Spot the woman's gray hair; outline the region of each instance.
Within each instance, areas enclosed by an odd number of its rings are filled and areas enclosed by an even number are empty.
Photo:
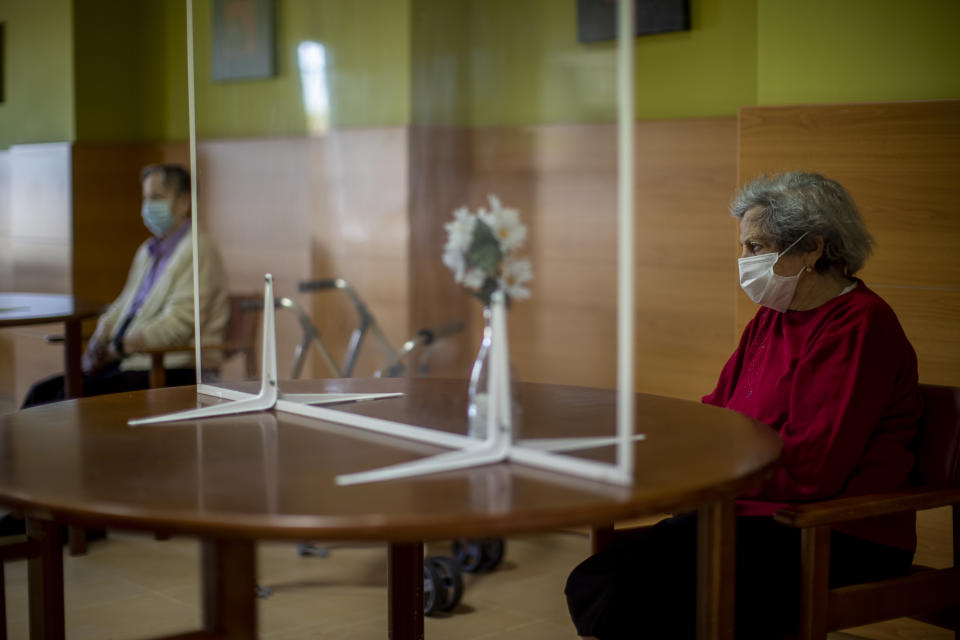
[[[738,192],[730,207],[731,214],[740,220],[748,210],[760,206],[759,223],[763,232],[771,237],[781,251],[808,233],[795,247],[802,251],[816,250],[816,236],[823,237],[824,252],[814,266],[819,273],[837,268],[850,277],[861,269],[872,251],[874,241],[849,193],[839,183],[814,173],[792,172],[772,176],[760,175]]]

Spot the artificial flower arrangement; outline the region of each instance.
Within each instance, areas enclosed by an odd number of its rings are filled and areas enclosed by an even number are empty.
[[[515,255],[524,246],[527,235],[526,227],[520,222],[519,212],[515,209],[502,207],[498,197],[489,195],[490,210],[479,208],[475,214],[463,206],[453,211],[454,221],[444,224],[449,236],[444,248],[443,261],[453,272],[457,283],[461,284],[486,305],[490,304],[491,295],[498,290],[503,291],[508,300],[530,298],[530,290],[526,287],[533,277],[530,260]]]

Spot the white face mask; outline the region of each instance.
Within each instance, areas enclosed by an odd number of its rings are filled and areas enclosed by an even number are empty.
[[[153,235],[159,238],[163,237],[170,229],[173,226],[174,220],[171,210],[170,202],[166,200],[147,200],[143,202],[141,211],[143,222]]]
[[[804,269],[793,276],[781,276],[773,272],[774,266],[778,260],[797,244],[808,233],[805,233],[781,253],[768,253],[738,259],[740,286],[752,301],[763,306],[782,312],[786,311],[794,296],[799,278]]]

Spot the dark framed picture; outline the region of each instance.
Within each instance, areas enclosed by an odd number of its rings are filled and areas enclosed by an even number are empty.
[[[276,75],[276,15],[275,0],[212,0],[212,76],[214,81],[224,81],[270,77]]]
[[[690,19],[689,0],[635,0],[635,35],[639,36],[678,31],[690,30]],[[616,39],[616,0],[577,0],[578,41],[584,43],[611,40]]]
[[[5,23],[0,21],[0,103],[3,103],[5,99],[4,85],[5,85],[4,71],[5,61],[5,52],[4,35]]]

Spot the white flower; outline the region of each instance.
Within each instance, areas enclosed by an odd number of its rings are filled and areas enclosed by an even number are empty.
[[[480,209],[478,216],[490,227],[498,241],[504,254],[519,249],[525,244],[527,229],[520,221],[519,213],[516,209],[508,208],[502,208],[496,196],[489,195],[491,209],[490,213]]]
[[[443,263],[454,272],[455,280],[458,283],[462,283],[465,275],[466,267],[465,252],[455,248],[453,250],[445,249],[443,256]]]
[[[445,247],[445,251],[449,251],[458,250],[462,252],[468,251],[473,239],[473,233],[477,221],[477,217],[471,214],[466,207],[462,207],[454,211],[454,221],[444,225],[448,233],[448,239]]]
[[[499,281],[500,288],[511,298],[516,299],[526,299],[530,297],[530,290],[524,285],[533,279],[532,266],[528,259],[517,259],[507,256],[504,261],[501,277]]]
[[[486,279],[486,274],[480,269],[474,268],[467,270],[462,280],[462,284],[467,287],[478,290],[481,289]]]
[[[527,232],[516,209],[503,208],[497,196],[489,195],[489,210],[480,207],[475,215],[463,206],[453,212],[453,220],[444,226],[448,234],[442,257],[444,264],[451,269],[457,282],[470,290],[486,304],[490,303],[491,290],[501,290],[509,297],[519,299],[530,298],[530,292],[525,285],[532,279],[532,268],[529,260],[517,258],[513,253],[525,244]]]

